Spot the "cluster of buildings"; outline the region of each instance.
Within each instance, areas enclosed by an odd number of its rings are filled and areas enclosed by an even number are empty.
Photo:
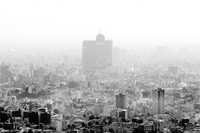
[[[156,124],[161,124],[154,115],[164,114],[164,105],[163,107],[164,101],[164,90],[159,88],[152,93],[155,97],[154,102],[155,110],[152,115],[130,115],[130,111],[127,105],[127,96],[121,93],[115,95],[115,105],[113,109],[110,113],[110,115],[102,115],[103,113],[102,107],[95,108],[96,110],[91,111],[87,109],[81,114],[76,113],[74,112],[69,115],[63,114],[58,111],[52,110],[52,107],[48,106],[45,108],[41,106],[35,107],[30,108],[30,102],[26,102],[27,106],[20,106],[16,109],[9,109],[1,108],[0,113],[1,119],[1,128],[2,128],[1,132],[18,132],[22,131],[33,132],[65,132],[69,133],[74,132],[80,133],[84,132],[88,133],[93,132],[99,133],[106,132],[117,132],[121,133],[125,132],[129,133],[130,132],[135,133],[140,132],[155,133],[159,130],[160,133],[165,128],[160,125],[159,126]],[[80,100],[76,100],[72,103],[77,104],[81,102]]]
[[[82,59],[81,66],[72,67],[66,70],[65,66],[61,65],[56,69],[55,73],[51,74],[46,73],[44,68],[40,68],[35,72],[31,70],[31,77],[30,81],[31,85],[28,85],[23,88],[6,89],[8,93],[11,102],[1,99],[2,105],[1,114],[7,114],[9,117],[4,121],[1,121],[1,132],[18,132],[23,130],[26,132],[51,132],[84,133],[102,133],[106,132],[115,133],[165,133],[190,132],[199,132],[200,114],[200,108],[199,91],[200,83],[198,74],[183,70],[174,65],[166,66],[143,65],[139,66],[136,65],[123,70],[116,68],[113,62],[113,44],[112,40],[107,40],[102,34],[98,34],[95,40],[87,40],[83,41],[82,52]],[[46,114],[45,122],[41,114]],[[23,98],[28,99],[29,102],[23,102]],[[37,80],[38,84],[33,84]],[[11,108],[18,104],[19,106]],[[10,106],[8,109],[6,104]],[[5,93],[2,93],[2,98]],[[43,83],[43,76],[45,80]]]

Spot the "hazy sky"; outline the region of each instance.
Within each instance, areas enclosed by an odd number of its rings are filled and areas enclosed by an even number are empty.
[[[200,43],[200,0],[0,0],[0,44],[4,48],[11,48],[19,47],[23,48],[27,47],[34,48],[43,48],[50,47],[54,49],[58,46],[63,48],[74,47],[79,47],[84,39],[94,39],[97,33],[104,33],[108,39],[112,39],[116,44],[122,47],[127,46],[134,47],[135,42],[149,42],[158,45],[163,43],[168,44],[181,44],[182,42],[186,43]]]

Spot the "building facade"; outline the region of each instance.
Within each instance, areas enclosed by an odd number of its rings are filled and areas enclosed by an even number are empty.
[[[84,71],[95,71],[100,69],[104,69],[110,66],[112,66],[112,40],[105,40],[105,39],[104,35],[100,34],[99,33],[96,37],[96,40],[87,40],[83,41],[82,52],[82,66]]]
[[[164,96],[165,98],[165,93],[164,89],[160,88],[156,88],[158,89],[153,90],[152,94],[153,106],[153,114],[163,114],[164,112],[165,100]]]
[[[116,98],[116,108],[124,109],[128,108],[125,106],[127,106],[126,101],[126,95],[125,95],[121,93],[115,96]]]

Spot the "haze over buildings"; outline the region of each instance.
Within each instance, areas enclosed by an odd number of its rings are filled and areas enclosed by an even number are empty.
[[[94,133],[131,133],[174,133],[192,131],[200,132],[200,35],[200,19],[199,21],[200,4],[199,0],[102,0],[1,0],[0,5],[0,123],[0,133],[7,132],[40,132]]]
[[[51,0],[20,0],[18,1],[12,0],[0,2],[0,19],[1,17],[0,26],[0,45],[7,49],[15,48],[24,50],[35,51],[39,49],[51,50],[60,47],[60,49],[67,48],[67,49],[74,48],[79,48],[83,39],[92,39],[94,34],[98,33],[99,31],[105,34],[110,38],[115,41],[115,45],[124,48],[134,48],[142,44],[143,48],[148,47],[151,45],[155,46],[161,44],[181,47],[184,45],[196,44],[200,43],[200,24],[199,26],[200,21],[198,17],[200,11],[199,6],[199,0],[194,0],[190,1],[186,0],[170,0],[166,1],[154,0],[150,1],[146,0],[129,0],[125,1],[121,0],[117,1],[113,0],[108,1],[106,0],[97,1],[97,0],[92,1],[88,0],[81,1],[81,0],[68,1],[62,0],[57,1]]]
[[[116,1],[113,0],[109,1],[104,0],[98,1],[82,0],[69,1],[61,0],[57,1],[51,0],[41,0],[21,0],[19,1],[12,0],[8,1],[0,1],[0,47],[0,61],[11,58],[36,57],[36,56],[48,58],[58,56],[75,56],[81,59],[82,41],[86,39],[92,40],[96,34],[100,32],[106,35],[107,40],[113,39],[114,43],[113,60],[118,61],[122,64],[131,64],[136,62],[140,64],[155,64],[157,63],[174,64],[182,62],[186,62],[195,63],[200,61],[199,51],[200,43],[200,28],[198,14],[200,12],[198,0],[186,1],[188,0],[170,0],[166,1],[152,0],[153,1],[144,0],[136,1],[138,0]],[[156,46],[163,46],[162,53]]]

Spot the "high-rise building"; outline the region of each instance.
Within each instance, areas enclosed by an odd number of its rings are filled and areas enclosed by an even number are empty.
[[[153,90],[152,94],[153,104],[153,114],[160,114],[164,113],[164,97],[165,93],[164,89],[160,88],[156,88],[158,89]]]
[[[126,109],[126,95],[125,95],[121,93],[117,95],[116,96],[116,108]]]
[[[83,70],[86,71],[93,71],[101,69],[104,69],[112,65],[112,40],[105,40],[105,39],[104,35],[100,34],[99,33],[96,37],[96,40],[87,40],[83,41],[82,52],[82,62]]]

